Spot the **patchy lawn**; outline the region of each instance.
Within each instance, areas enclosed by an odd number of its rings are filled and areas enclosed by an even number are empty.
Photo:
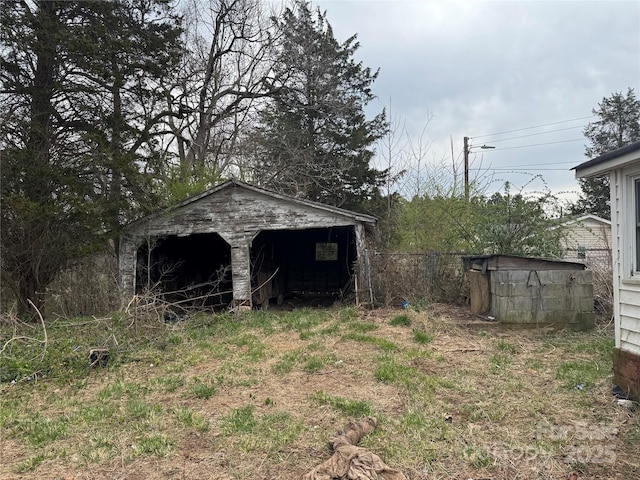
[[[640,476],[640,423],[637,415],[618,405],[611,393],[611,356],[614,332],[606,329],[587,332],[505,330],[493,323],[467,322],[466,310],[438,304],[422,310],[357,310],[353,308],[256,312],[240,316],[200,316],[169,325],[156,321],[109,319],[61,321],[48,325],[46,353],[40,327],[0,325],[0,349],[11,336],[26,335],[34,339],[9,342],[0,361],[0,479],[297,479],[330,456],[327,439],[351,419],[371,414],[379,420],[378,428],[360,443],[411,479],[628,479]],[[89,347],[108,345],[111,356],[107,368],[89,369],[86,357]]]

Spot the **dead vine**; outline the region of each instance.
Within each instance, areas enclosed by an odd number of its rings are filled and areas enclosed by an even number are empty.
[[[22,340],[23,341],[29,341],[43,344],[43,351],[39,355],[33,358],[39,357],[44,358],[47,350],[48,340],[48,336],[46,326],[42,314],[32,301],[28,298],[28,302],[35,310],[42,326],[43,330],[43,334],[44,338],[40,340],[36,338],[27,336],[22,336],[14,335],[4,343],[2,349],[0,349],[0,355],[3,355],[8,346],[13,342]]]

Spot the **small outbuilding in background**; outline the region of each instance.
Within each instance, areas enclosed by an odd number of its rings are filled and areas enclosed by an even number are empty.
[[[499,323],[523,326],[550,326],[580,330],[592,328],[595,320],[593,297],[592,272],[586,269],[585,264],[507,255],[479,255],[463,257],[465,271],[469,274],[471,310],[474,314],[494,317]]]

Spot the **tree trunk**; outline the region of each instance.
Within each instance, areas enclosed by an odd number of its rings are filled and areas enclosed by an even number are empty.
[[[20,283],[17,301],[17,314],[20,319],[31,321],[37,321],[38,317],[36,312],[32,305],[30,305],[29,300],[33,303],[43,317],[45,316],[44,307],[44,292],[38,292],[38,281],[35,275],[30,272],[26,272]]]
[[[25,185],[25,193],[28,200],[39,206],[51,201],[48,185],[48,171],[51,159],[52,131],[51,121],[54,115],[54,108],[51,102],[54,94],[54,76],[57,64],[55,35],[48,35],[48,29],[54,28],[58,20],[58,5],[54,2],[38,1],[37,36],[41,43],[36,55],[36,66],[30,103],[30,115],[28,135],[25,147],[26,157],[32,163],[30,176]],[[18,268],[22,271],[18,281],[18,315],[22,318],[38,319],[36,313],[29,304],[29,299],[43,314],[44,302],[43,292],[38,297],[38,286],[43,284],[39,267],[41,257],[37,254],[28,256]],[[28,221],[23,232],[24,241],[28,245],[30,241],[37,242],[43,240],[37,235],[32,235],[41,225]],[[37,252],[41,248],[31,245],[31,250]]]

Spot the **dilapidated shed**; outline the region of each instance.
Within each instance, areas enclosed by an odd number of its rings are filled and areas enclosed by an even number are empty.
[[[353,292],[368,300],[369,284],[368,240],[374,237],[376,222],[374,217],[277,193],[237,180],[230,180],[205,192],[130,224],[120,239],[119,273],[124,296],[131,296],[146,289],[154,289],[179,301],[202,305],[266,306],[272,301],[281,301],[288,294],[307,294],[335,296]]]
[[[565,327],[579,330],[593,328],[595,318],[593,296],[592,273],[581,263],[508,255],[478,255],[464,258],[465,268],[469,277],[471,310],[474,314],[490,316],[501,323],[525,326],[544,326]]]

